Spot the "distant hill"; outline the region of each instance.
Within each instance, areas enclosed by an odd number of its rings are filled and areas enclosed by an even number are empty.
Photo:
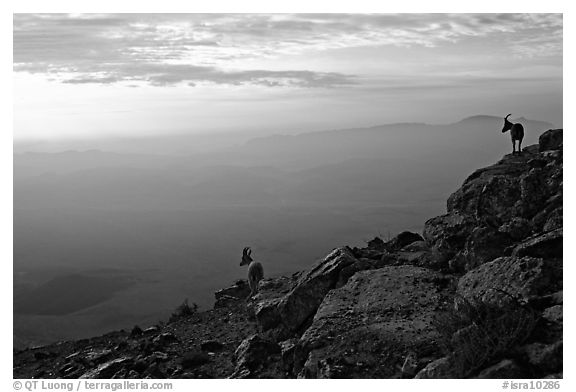
[[[19,314],[46,315],[64,315],[93,306],[110,298],[117,292],[127,288],[130,284],[130,280],[120,276],[92,276],[77,274],[59,276],[35,288],[21,294],[14,300],[14,313]]]

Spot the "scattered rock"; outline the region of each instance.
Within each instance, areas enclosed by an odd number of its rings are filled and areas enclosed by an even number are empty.
[[[213,352],[221,351],[224,347],[225,346],[221,343],[215,340],[209,340],[202,342],[200,346],[202,351]]]
[[[404,378],[412,378],[417,374],[418,366],[419,365],[417,355],[414,353],[410,352],[406,357],[402,366],[401,371],[401,377]]]
[[[224,289],[215,292],[215,296],[217,304],[223,297],[229,297],[237,299],[243,299],[247,298],[250,293],[250,289],[248,284],[246,280],[237,280],[234,285]]]
[[[452,371],[453,365],[448,357],[444,357],[430,363],[425,367],[417,373],[417,375],[413,378],[420,379],[447,379],[454,378]]]
[[[148,366],[147,362],[141,359],[139,359],[135,361],[132,366],[132,370],[138,373],[138,374],[142,373],[146,370]]]
[[[148,328],[146,328],[143,332],[143,334],[148,335],[157,334],[160,330],[161,329],[157,326],[152,326]]]
[[[96,368],[88,371],[79,377],[82,379],[90,378],[101,379],[111,378],[115,373],[124,368],[130,365],[132,360],[128,357],[116,358],[118,359],[111,360],[100,365]]]
[[[113,353],[112,350],[108,349],[100,349],[96,350],[91,350],[84,354],[84,360],[90,363],[99,364],[107,360],[111,357]]]
[[[156,346],[161,347],[173,343],[178,342],[178,341],[177,337],[173,334],[169,332],[165,332],[155,337],[152,341]]]
[[[508,359],[504,359],[496,364],[482,370],[475,378],[482,379],[512,379],[523,378],[525,374],[515,361]]]
[[[215,310],[216,309],[221,308],[225,308],[233,306],[235,306],[242,300],[239,298],[226,295],[223,295],[217,299],[214,305]]]
[[[184,369],[189,369],[197,367],[202,365],[208,362],[210,358],[207,354],[198,350],[194,350],[196,351],[191,351],[187,353],[183,356],[181,360],[181,364]]]
[[[534,343],[524,346],[522,350],[525,354],[529,363],[537,369],[541,373],[547,374],[554,372],[562,371],[562,362],[563,342],[559,341],[552,344]]]
[[[54,353],[45,351],[35,351],[33,355],[35,360],[41,360],[53,357],[54,355]]]
[[[245,378],[250,376],[258,369],[266,366],[266,362],[271,355],[275,354],[279,354],[281,350],[279,345],[273,342],[261,338],[259,335],[255,334],[244,340],[237,348],[234,355],[236,359],[236,369],[231,378]]]
[[[77,378],[81,376],[84,372],[83,368],[78,365],[79,364],[70,363],[66,363],[58,371],[62,378]]]
[[[145,378],[149,378],[148,377],[156,379],[161,379],[166,378],[166,374],[165,374],[157,363],[152,363],[144,372]]]
[[[164,362],[168,360],[169,358],[168,354],[164,352],[156,351],[157,352],[153,352],[149,359],[155,362]]]

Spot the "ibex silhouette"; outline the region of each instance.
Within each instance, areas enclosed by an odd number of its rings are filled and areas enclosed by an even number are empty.
[[[520,155],[521,151],[521,145],[524,135],[524,129],[521,123],[513,123],[508,120],[508,118],[512,114],[508,114],[504,119],[504,125],[502,131],[504,133],[510,130],[511,138],[513,146],[513,150],[512,154],[516,154],[516,141],[518,141],[518,152]]]

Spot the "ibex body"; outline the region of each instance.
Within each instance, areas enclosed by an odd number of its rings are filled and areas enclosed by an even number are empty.
[[[513,123],[508,120],[508,117],[512,114],[508,114],[504,119],[505,122],[502,131],[503,134],[509,130],[511,135],[511,138],[513,146],[513,150],[512,154],[516,154],[516,141],[518,141],[518,153],[521,153],[521,145],[524,135],[524,129],[521,123]]]
[[[263,268],[260,262],[254,261],[251,256],[252,251],[251,251],[250,247],[245,247],[243,251],[242,260],[239,266],[248,265],[248,281],[251,292],[250,297],[254,296],[258,291],[259,285],[259,281],[263,279],[264,275]]]

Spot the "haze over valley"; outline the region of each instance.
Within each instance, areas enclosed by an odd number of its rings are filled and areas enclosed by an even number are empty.
[[[497,159],[509,150],[507,138],[500,133],[501,118],[477,115],[449,125],[395,124],[366,128],[261,137],[210,152],[185,155],[151,154],[146,144],[140,152],[124,152],[120,142],[115,150],[113,140],[106,140],[109,151],[95,150],[51,152],[21,152],[14,155],[14,236],[15,342],[24,345],[102,333],[111,329],[150,324],[168,316],[185,297],[205,308],[213,304],[213,292],[246,274],[239,264],[242,247],[251,245],[257,258],[265,263],[267,276],[290,274],[306,267],[338,245],[358,246],[377,235],[384,238],[402,230],[420,231],[425,219],[443,212],[446,198],[474,168]],[[537,134],[554,125],[522,119],[527,131],[526,144],[534,143]]]

